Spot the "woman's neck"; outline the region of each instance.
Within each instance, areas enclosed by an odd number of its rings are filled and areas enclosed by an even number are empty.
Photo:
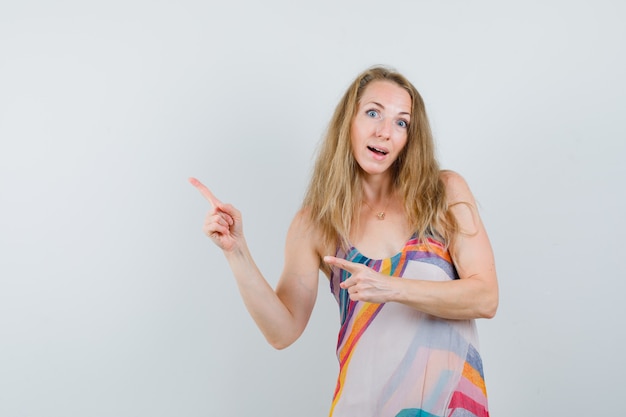
[[[384,204],[392,198],[394,191],[391,179],[379,177],[363,178],[362,185],[362,197],[364,202],[373,206],[376,205]]]

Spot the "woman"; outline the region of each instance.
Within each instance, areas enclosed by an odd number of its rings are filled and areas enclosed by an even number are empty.
[[[302,208],[296,215],[287,233],[284,268],[275,290],[265,280],[255,264],[243,236],[241,214],[233,206],[221,203],[196,178],[190,180],[213,206],[202,229],[222,249],[230,265],[247,309],[271,345],[280,350],[294,342],[305,329],[317,296],[319,270],[324,271],[339,305],[341,318],[337,351],[340,369],[330,415],[336,417],[373,416],[488,416],[487,400],[474,318],[493,318],[498,305],[498,288],[492,249],[467,183],[457,173],[440,170],[434,154],[434,145],[422,99],[413,85],[400,74],[383,67],[373,67],[360,74],[348,89],[336,109],[320,151]]]

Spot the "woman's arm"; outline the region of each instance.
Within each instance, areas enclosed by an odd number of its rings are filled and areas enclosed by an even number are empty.
[[[302,213],[298,213],[291,224],[286,238],[284,267],[275,291],[266,281],[257,267],[245,243],[238,250],[224,253],[232,270],[242,297],[248,311],[267,340],[275,349],[282,349],[288,347],[301,335],[307,324],[316,300],[318,286],[320,258],[316,252],[313,243],[312,228],[308,227]]]
[[[373,302],[399,302],[429,314],[448,319],[492,318],[496,312],[498,304],[498,287],[493,252],[486,231],[478,213],[473,195],[463,178],[454,172],[447,171],[441,174],[446,186],[448,203],[458,223],[460,232],[456,237],[450,252],[460,278],[459,280],[440,282],[412,279],[396,279],[377,273],[366,266],[327,256],[326,261],[351,272],[352,276],[341,285],[349,291],[351,299]]]
[[[222,250],[231,268],[246,308],[269,343],[277,349],[285,348],[291,344],[300,336],[307,324],[316,299],[318,286],[320,259],[316,246],[319,241],[315,235],[315,229],[311,227],[307,217],[301,211],[296,215],[289,229],[286,240],[284,268],[275,291],[267,282],[256,265],[244,238],[241,215],[233,206],[221,203],[208,189],[197,180],[191,178],[190,182],[207,198],[213,208],[207,215],[203,230]]]

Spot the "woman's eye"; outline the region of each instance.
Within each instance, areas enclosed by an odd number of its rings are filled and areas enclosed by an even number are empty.
[[[408,127],[408,123],[407,122],[403,120],[399,120],[398,123],[398,125],[403,128],[404,128]]]
[[[378,112],[375,110],[369,110],[365,113],[367,113],[367,115],[373,118],[378,117]]]

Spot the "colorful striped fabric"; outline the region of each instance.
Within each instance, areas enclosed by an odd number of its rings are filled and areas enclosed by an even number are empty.
[[[489,417],[487,398],[475,324],[473,320],[447,320],[435,317],[397,303],[376,304],[350,301],[347,291],[340,288],[339,284],[350,276],[346,271],[334,268],[331,273],[330,287],[339,305],[341,326],[338,337],[337,352],[339,363],[339,374],[330,413],[332,417]],[[427,244],[412,236],[400,253],[391,258],[380,260],[369,259],[353,247],[346,252],[338,248],[336,256],[355,262],[364,264],[379,272],[402,279],[414,279],[439,281],[459,279],[449,253],[441,243],[431,238]]]

